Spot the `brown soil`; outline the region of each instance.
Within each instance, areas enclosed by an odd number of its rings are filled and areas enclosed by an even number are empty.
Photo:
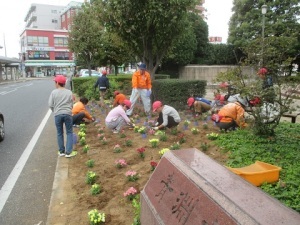
[[[119,134],[114,134],[107,129],[104,129],[104,135],[107,140],[106,146],[97,137],[99,128],[103,127],[105,116],[109,109],[102,110],[95,104],[89,104],[93,115],[101,122],[87,124],[86,143],[90,146],[90,150],[86,153],[83,152],[83,147],[78,142],[75,148],[78,152],[77,156],[69,160],[64,158],[59,158],[68,164],[68,177],[60,187],[62,194],[61,201],[52,207],[52,216],[48,224],[89,224],[87,213],[92,209],[96,209],[106,214],[106,225],[132,225],[134,216],[134,210],[130,201],[122,195],[129,187],[133,187],[140,191],[142,190],[152,173],[150,163],[152,161],[159,162],[160,158],[158,151],[164,148],[168,148],[173,144],[178,141],[178,135],[171,134],[171,130],[166,130],[168,140],[165,142],[159,142],[158,148],[152,148],[149,139],[158,137],[147,133],[147,138],[142,138],[141,134],[137,133],[132,129],[124,129],[125,138],[121,138]],[[227,156],[220,152],[219,148],[215,146],[212,141],[208,140],[206,134],[213,132],[218,132],[212,121],[207,121],[207,130],[203,125],[205,122],[202,117],[193,118],[190,112],[180,112],[183,121],[189,119],[191,122],[188,130],[183,130],[183,122],[177,127],[178,131],[185,136],[186,142],[180,145],[182,149],[194,147],[201,150],[201,144],[207,143],[209,146],[205,153],[222,164],[226,161]],[[102,189],[101,193],[97,195],[91,195],[91,185],[86,183],[86,175],[88,171],[94,171],[97,175],[96,183],[101,185]],[[125,174],[129,169],[138,172],[139,178],[137,181],[133,182],[128,181]],[[125,159],[128,165],[123,168],[117,168],[114,161],[118,159]],[[145,146],[145,158],[140,157],[137,149]],[[90,158],[96,162],[93,168],[88,168],[86,163]],[[122,152],[118,153],[114,153],[114,146],[117,144],[121,145]],[[140,122],[136,122],[136,126],[142,126],[146,120],[146,117],[140,117]],[[125,144],[126,139],[132,140],[132,146],[128,148]],[[199,134],[192,134],[191,128],[195,127],[199,129]],[[138,113],[142,112],[141,105],[134,110]],[[78,133],[79,129],[75,127],[74,132]],[[198,121],[198,125],[195,125],[194,121]],[[156,115],[149,119],[154,120]]]

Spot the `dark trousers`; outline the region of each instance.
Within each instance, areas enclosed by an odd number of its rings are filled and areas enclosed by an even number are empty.
[[[85,113],[82,112],[74,115],[73,115],[72,119],[73,117],[73,125],[81,125],[79,124],[83,122],[83,118],[85,117]]]
[[[176,122],[175,122],[174,118],[170,116],[168,116],[168,124],[166,126],[167,128],[171,128],[178,125],[180,123]],[[163,115],[161,111],[159,114],[159,116],[157,122],[158,122],[158,126],[162,124],[163,122]]]
[[[224,131],[230,130],[234,130],[239,127],[235,121],[233,119],[232,122],[227,123],[221,122],[216,123],[216,124],[220,129],[221,130],[226,130]]]

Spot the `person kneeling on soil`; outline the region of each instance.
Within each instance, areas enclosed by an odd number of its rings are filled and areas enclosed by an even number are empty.
[[[190,109],[193,110],[194,110],[196,116],[198,116],[210,110],[211,108],[211,101],[208,100],[203,98],[197,98],[190,97],[187,101],[187,103]]]
[[[117,107],[115,106],[122,104],[123,102],[126,98],[126,96],[118,91],[115,91],[114,93],[115,99],[114,97],[113,107]]]
[[[159,114],[156,125],[153,129],[156,130],[162,129],[166,127],[169,128],[175,127],[176,126],[180,123],[181,119],[178,112],[172,107],[167,105],[163,105],[162,102],[158,101],[155,101],[152,106],[153,110],[153,112],[158,112]]]
[[[248,126],[247,125],[244,118],[245,108],[248,104],[246,100],[240,97],[237,97],[237,102],[231,103],[226,104],[228,105],[223,106],[217,114],[212,115],[212,120],[215,121],[217,126],[222,130],[234,130],[239,127],[239,128],[243,128]]]
[[[78,127],[80,124],[85,122],[84,119],[85,118],[89,120],[94,121],[95,119],[91,116],[89,112],[87,111],[86,106],[88,103],[88,99],[85,97],[80,98],[80,101],[79,101],[73,105],[72,112],[73,126]]]
[[[126,114],[126,111],[130,109],[131,107],[131,103],[129,100],[125,99],[121,104],[114,108],[110,111],[105,119],[105,121],[106,127],[107,127],[113,131],[113,133],[119,133],[122,127],[126,124],[133,127],[135,126],[130,120]]]

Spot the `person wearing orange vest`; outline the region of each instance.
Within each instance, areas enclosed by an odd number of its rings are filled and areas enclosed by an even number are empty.
[[[88,102],[88,99],[84,97],[82,97],[78,102],[74,104],[72,110],[73,126],[78,127],[79,127],[80,123],[82,123],[84,118],[86,118],[93,121],[95,120],[86,109],[85,105],[86,106]]]
[[[245,121],[244,115],[245,111],[245,107],[248,105],[247,101],[239,96],[238,96],[236,102],[229,103],[222,107],[218,113],[218,119],[219,119],[216,124],[221,130],[234,130],[239,127],[240,128],[244,128],[248,126],[246,122]]]
[[[151,100],[150,102],[151,90],[152,86],[150,73],[146,71],[146,64],[142,63],[141,63],[138,70],[132,75],[132,92],[130,97],[131,107],[126,113],[129,116],[131,116],[133,112],[134,107],[139,97],[141,97],[142,103],[143,101],[144,110],[146,114],[149,114],[151,109]]]
[[[118,91],[115,91],[114,93],[115,99],[114,97],[113,107],[117,107],[115,106],[122,104],[126,98],[126,96]]]

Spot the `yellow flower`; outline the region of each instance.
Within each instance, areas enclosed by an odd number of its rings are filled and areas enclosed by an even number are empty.
[[[170,150],[169,148],[163,148],[163,149],[159,151],[160,156],[163,156],[166,152]]]

